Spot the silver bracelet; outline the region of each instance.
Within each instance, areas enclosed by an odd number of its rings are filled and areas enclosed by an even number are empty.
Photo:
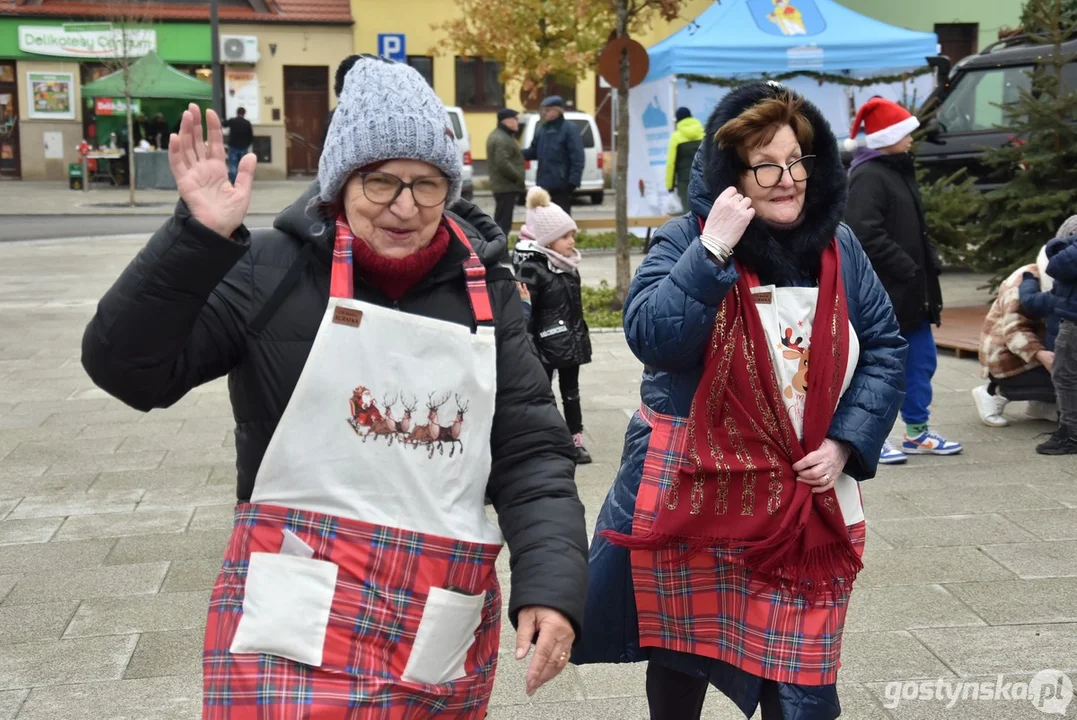
[[[718,238],[704,234],[700,236],[701,243],[711,254],[723,264],[727,264],[733,255],[733,250],[728,245]]]

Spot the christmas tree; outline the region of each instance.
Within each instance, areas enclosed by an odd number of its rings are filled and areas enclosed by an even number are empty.
[[[1024,30],[1032,42],[1051,46],[1030,74],[1030,89],[1021,89],[1016,103],[1005,106],[1006,130],[1012,137],[1007,146],[985,153],[985,164],[1001,177],[1010,176],[1008,182],[985,194],[980,223],[986,236],[974,256],[978,264],[997,273],[996,282],[1017,266],[1033,261],[1039,249],[1054,233],[1065,218],[1077,211],[1077,93],[1067,92],[1063,82],[1063,68],[1072,58],[1064,53],[1062,44],[1077,33],[1077,24],[1068,21],[1068,8],[1074,0],[1028,0],[1023,12]]]
[[[1042,24],[1042,18],[1037,15],[1038,10],[1037,5],[1043,5],[1033,2],[1027,3],[1022,12],[1021,21],[1022,28],[1026,29],[1047,29]],[[1064,29],[1072,26],[1077,23],[1077,0],[1062,0],[1061,4],[1062,8],[1062,13],[1057,27]],[[1053,4],[1048,1],[1048,5]]]
[[[929,236],[936,246],[940,259],[944,266],[975,270],[979,269],[975,255],[976,248],[982,238],[976,219],[982,204],[982,196],[974,187],[975,179],[969,176],[964,168],[949,176],[943,177],[931,182],[926,179],[927,170],[917,165],[917,179],[920,186],[923,208]]]

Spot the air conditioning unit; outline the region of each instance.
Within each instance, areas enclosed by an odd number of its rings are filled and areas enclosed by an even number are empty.
[[[258,40],[257,36],[224,35],[220,36],[220,51],[222,63],[241,64],[256,64],[259,59]]]

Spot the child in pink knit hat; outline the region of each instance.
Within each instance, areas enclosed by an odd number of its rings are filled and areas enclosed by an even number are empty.
[[[579,384],[579,366],[591,362],[591,345],[588,328],[583,315],[581,284],[578,268],[581,256],[575,245],[576,223],[562,208],[552,202],[546,190],[535,186],[527,195],[527,216],[515,248],[514,263],[517,267],[517,276],[529,291],[531,308],[529,327],[543,364],[552,382],[555,370],[558,376],[565,418],[573,437],[577,464],[589,464],[592,460],[583,443],[583,426]]]

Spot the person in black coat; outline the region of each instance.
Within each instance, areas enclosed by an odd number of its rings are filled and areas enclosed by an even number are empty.
[[[538,162],[536,185],[545,189],[550,195],[553,203],[570,215],[574,192],[581,186],[585,159],[580,133],[564,118],[562,97],[556,95],[545,98],[541,104],[544,122],[537,127],[530,147],[523,151],[524,159]]]
[[[517,656],[522,658],[535,639],[535,655],[526,683],[530,694],[565,667],[573,640],[579,634],[587,575],[587,542],[583,510],[574,481],[575,453],[570,435],[558,412],[546,373],[531,348],[512,271],[499,265],[503,244],[491,249],[469,222],[445,209],[460,193],[461,171],[454,137],[445,125],[445,109],[415,70],[388,61],[364,60],[349,73],[346,101],[336,108],[340,134],[333,131],[315,183],[276,219],[271,229],[249,231],[241,224],[249,206],[256,157],[243,157],[235,185],[228,183],[220,121],[213,111],[207,113],[208,147],[202,151],[200,111],[192,103],[169,157],[181,197],[174,215],[153,236],[102,299],[82,338],[82,364],[97,385],[141,412],[171,406],[197,386],[227,375],[236,428],[237,501],[256,502],[264,471],[263,457],[282,444],[301,454],[314,438],[273,436],[291,400],[316,375],[302,372],[322,333],[331,284],[352,278],[354,300],[414,317],[416,325],[436,323],[446,334],[459,325],[474,333],[480,309],[488,302],[493,318],[492,344],[496,346],[496,385],[491,417],[478,419],[472,406],[468,422],[491,422],[489,477],[477,478],[492,504],[511,554],[510,621],[519,628]],[[485,268],[486,301],[475,295],[473,268],[464,273],[473,249]],[[342,247],[351,247],[354,259],[346,265],[333,259]],[[405,337],[396,352],[409,352]]]
[[[527,195],[527,218],[515,248],[514,263],[517,267],[517,277],[527,290],[521,292],[527,304],[527,318],[534,343],[551,382],[555,371],[558,376],[565,416],[576,447],[576,463],[589,464],[593,460],[583,444],[583,423],[579,381],[580,366],[590,362],[592,350],[588,327],[583,314],[581,281],[578,269],[581,254],[575,247],[576,224],[564,210],[551,202],[549,193],[540,187],[534,187]]]
[[[962,451],[962,445],[944,438],[929,428],[929,409],[932,399],[932,379],[937,367],[937,353],[931,327],[940,325],[943,302],[939,279],[940,265],[936,251],[929,237],[912,157],[909,152],[912,142],[910,133],[919,126],[918,120],[902,107],[882,98],[873,98],[862,107],[856,116],[850,137],[855,138],[863,124],[867,133],[867,147],[857,147],[850,172],[846,220],[858,238],[891,299],[903,337],[910,343],[906,371],[907,392],[901,412],[906,428],[901,451],[886,443],[879,460],[886,464],[900,464],[907,460],[906,454],[955,455]]]

